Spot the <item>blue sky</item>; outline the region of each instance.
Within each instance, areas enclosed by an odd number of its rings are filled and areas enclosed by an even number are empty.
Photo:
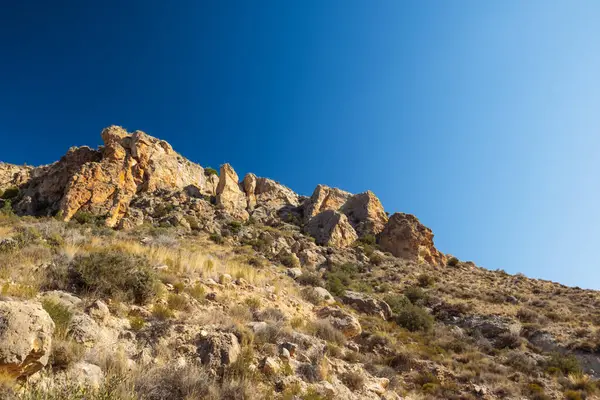
[[[123,2],[35,1],[6,3],[0,16],[0,161],[39,164],[55,161],[72,145],[100,145],[100,129],[114,123],[168,140],[182,154],[206,167],[230,162],[240,175],[249,171],[276,179],[303,194],[310,194],[318,182],[354,192],[374,190],[388,211],[412,212],[433,229],[439,249],[483,266],[600,290],[600,210],[600,3],[596,1],[357,1],[134,1]]]

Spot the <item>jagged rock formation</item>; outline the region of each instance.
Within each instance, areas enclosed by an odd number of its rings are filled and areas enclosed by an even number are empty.
[[[305,228],[306,232],[314,238],[317,244],[326,246],[343,247],[348,247],[358,239],[357,234],[349,223],[347,218],[344,214],[331,210],[326,210],[311,218]]]
[[[435,248],[433,241],[433,234],[431,230],[420,223],[418,219],[413,215],[401,213],[395,213],[390,219],[381,233],[379,237],[379,242],[382,249],[391,253],[395,256],[417,262],[424,261],[436,265],[446,264],[446,257]]]
[[[377,234],[382,231],[388,219],[380,200],[370,191],[351,196],[341,208],[340,211],[346,215],[350,223],[355,229],[360,236],[368,234]]]
[[[248,202],[244,193],[240,188],[238,176],[233,168],[228,164],[223,164],[220,169],[220,173],[219,182],[216,193],[216,204],[236,219],[247,220],[249,216],[248,212],[246,210]]]
[[[119,126],[111,126],[102,131],[104,146],[97,150],[87,147],[71,148],[58,162],[37,168],[0,164],[0,188],[19,187],[19,195],[12,203],[18,214],[33,215],[60,215],[68,221],[78,213],[86,213],[105,218],[106,226],[127,229],[146,223],[219,233],[219,226],[215,221],[221,217],[246,222],[252,215],[253,221],[272,226],[284,224],[301,229],[314,238],[319,245],[341,248],[350,246],[360,237],[369,235],[378,236],[382,248],[399,257],[438,264],[444,262],[444,257],[433,245],[433,233],[411,216],[396,214],[390,221],[379,199],[370,191],[354,195],[349,192],[319,184],[310,198],[301,197],[290,189],[270,179],[247,174],[241,183],[235,170],[228,163],[221,166],[219,176],[210,171],[207,177],[203,168],[178,155],[168,143],[138,131],[131,134]],[[300,248],[293,252],[303,263],[317,265],[323,262],[323,256],[312,249]],[[274,245],[278,252],[290,247]]]

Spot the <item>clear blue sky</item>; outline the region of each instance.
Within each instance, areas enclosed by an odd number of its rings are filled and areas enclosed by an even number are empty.
[[[310,194],[318,182],[356,192],[373,189],[388,211],[412,212],[434,231],[439,249],[491,269],[503,269],[589,288],[600,287],[600,1],[507,0],[489,1],[309,1],[129,1],[120,1],[18,1],[4,2],[0,16],[0,161],[39,164],[57,160],[71,145],[99,145],[101,128],[113,124],[142,130],[169,141],[182,154],[206,167],[229,161],[240,174],[250,171],[279,180],[302,194]]]

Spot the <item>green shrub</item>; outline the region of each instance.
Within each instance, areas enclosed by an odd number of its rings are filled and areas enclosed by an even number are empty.
[[[402,295],[393,294],[389,294],[384,296],[384,300],[390,307],[393,313],[396,314],[398,313],[411,303],[411,302],[406,296]]]
[[[55,333],[56,337],[65,338],[68,327],[72,319],[73,315],[72,311],[66,306],[60,303],[50,299],[42,300],[42,306],[49,315],[55,324]]]
[[[350,371],[341,375],[341,379],[344,384],[350,389],[354,391],[360,391],[364,386],[365,382],[365,378],[361,373],[354,371]]]
[[[218,171],[213,168],[209,167],[205,167],[204,170],[204,175],[206,176],[217,175],[218,177]]]
[[[227,225],[229,232],[235,235],[236,235],[241,231],[242,227],[243,226],[241,222],[237,221],[230,221]]]
[[[170,294],[168,297],[167,302],[168,306],[171,310],[175,310],[180,311],[185,310],[188,306],[187,300],[185,296],[181,294]]]
[[[446,265],[450,267],[454,267],[458,266],[459,262],[460,262],[458,258],[454,257],[450,257],[447,261],[447,263]]]
[[[413,304],[419,304],[425,301],[427,296],[426,294],[421,288],[412,286],[405,289],[403,293],[406,298]]]
[[[432,286],[435,282],[435,278],[427,274],[421,274],[417,277],[418,285],[421,287],[428,287]]]
[[[100,226],[104,225],[107,216],[98,216],[88,212],[81,211],[77,211],[75,215],[74,215],[72,219],[81,224],[87,224]]]
[[[402,308],[397,314],[396,319],[397,324],[411,331],[430,331],[433,325],[433,317],[427,313],[427,311],[421,307],[411,304]]]
[[[222,236],[216,233],[212,233],[209,237],[211,241],[212,241],[217,244],[223,244],[224,242],[224,240]]]
[[[172,310],[167,306],[160,304],[155,304],[153,307],[152,312],[152,316],[158,320],[162,321],[173,318],[174,314]]]
[[[334,343],[338,345],[344,345],[346,341],[344,334],[331,325],[330,321],[324,320],[318,320],[310,324],[309,331],[315,336],[328,342]]]
[[[11,200],[16,198],[19,194],[19,189],[16,187],[12,187],[4,190],[5,191],[1,194],[0,198],[6,200]]]
[[[137,332],[141,330],[145,326],[146,322],[144,319],[138,316],[131,316],[127,319],[129,319],[130,326],[133,331]]]
[[[92,293],[107,298],[113,298],[142,304],[146,303],[156,295],[157,279],[151,267],[148,259],[144,257],[119,251],[105,249],[85,255],[78,255],[72,262],[68,271],[69,283],[77,293]]]
[[[13,216],[15,215],[13,210],[12,208],[12,204],[10,200],[5,200],[7,201],[4,201],[2,206],[0,209],[0,214],[2,215],[9,216]]]
[[[304,273],[295,280],[301,285],[306,286],[318,287],[317,286],[322,286],[322,281],[319,275],[315,273],[309,273]]]
[[[546,368],[547,372],[551,373],[556,372],[560,372],[566,375],[571,374],[580,374],[582,370],[578,360],[574,355],[568,354],[553,353],[546,361]]]
[[[340,266],[336,265],[331,266],[325,277],[327,290],[334,295],[341,296],[352,283],[359,271],[357,266],[351,263],[347,263]]]
[[[300,262],[297,256],[293,253],[289,253],[284,255],[280,256],[280,263],[289,268],[299,268],[300,266]]]
[[[194,284],[196,285],[186,288],[186,291],[190,296],[198,301],[204,301],[206,292],[204,287],[199,283]]]

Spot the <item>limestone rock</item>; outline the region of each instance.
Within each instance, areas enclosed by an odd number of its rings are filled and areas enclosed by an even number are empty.
[[[55,325],[48,313],[38,303],[10,301],[0,301],[0,373],[17,378],[24,378],[42,369],[48,362]]]
[[[335,304],[335,300],[329,291],[322,287],[310,287],[310,286],[303,289],[303,293],[307,296],[305,297],[314,299],[312,301],[318,304],[325,304],[330,305]]]
[[[108,307],[104,302],[100,300],[95,300],[87,309],[87,313],[98,322],[104,322],[108,319],[110,315],[110,311]]]
[[[238,339],[233,333],[227,332],[201,332],[197,345],[197,352],[200,358],[201,362],[209,368],[217,370],[225,366],[230,365],[236,361],[241,353],[241,348]]]
[[[0,192],[10,188],[17,188],[29,181],[33,167],[27,166],[21,166],[0,162]]]
[[[350,223],[355,229],[360,236],[367,234],[377,234],[383,230],[388,218],[380,201],[370,190],[350,197],[342,207],[340,211],[346,215]]]
[[[418,219],[413,215],[401,213],[395,213],[391,217],[379,237],[379,243],[381,248],[385,251],[391,252],[394,256],[417,262],[423,261],[435,265],[445,265],[446,261],[445,255],[438,251],[435,247],[433,241],[434,236],[431,230],[420,223]]]
[[[315,189],[312,195],[303,205],[303,210],[305,222],[306,222],[315,216],[326,210],[339,210],[353,194],[336,188],[331,188],[324,185],[318,185]]]
[[[41,301],[48,301],[60,304],[66,308],[73,310],[80,306],[82,303],[81,299],[68,292],[57,290],[40,293],[37,297]]]
[[[253,211],[256,206],[256,193],[255,195],[256,187],[256,177],[253,173],[249,173],[244,177],[243,184],[244,191],[247,196],[247,204],[248,210]]]
[[[86,362],[82,361],[76,363],[70,367],[67,373],[69,380],[83,386],[88,386],[94,388],[99,388],[104,380],[104,374],[100,367],[96,365]]]
[[[76,342],[90,347],[94,345],[98,337],[99,331],[100,329],[97,323],[89,316],[85,314],[77,314],[73,316],[66,333],[73,338]]]
[[[344,295],[341,298],[344,304],[348,304],[358,311],[371,315],[377,315],[386,321],[392,317],[392,311],[389,305],[385,301],[377,299],[363,293],[351,291],[345,291]]]
[[[362,331],[361,325],[356,317],[350,313],[338,307],[327,306],[317,311],[317,315],[320,319],[324,319],[330,322],[333,326],[344,334],[348,339],[359,335]]]
[[[358,239],[356,232],[349,223],[347,218],[344,214],[331,210],[326,210],[310,219],[308,223],[305,227],[305,231],[314,238],[317,244],[326,246],[343,247],[348,247]]]
[[[236,219],[246,220],[250,217],[246,210],[247,204],[246,196],[240,188],[238,176],[232,167],[228,164],[223,164],[220,169],[219,183],[217,189],[216,200],[216,204]]]

